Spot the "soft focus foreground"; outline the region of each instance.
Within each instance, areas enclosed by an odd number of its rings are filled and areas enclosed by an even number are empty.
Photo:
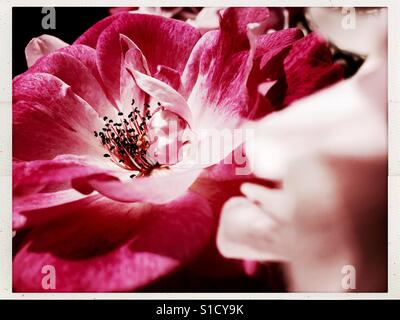
[[[273,189],[256,184],[245,183],[240,187],[244,196],[230,199],[224,206],[219,229],[217,243],[222,253],[229,257],[252,259],[262,261],[283,261],[287,263],[287,273],[292,291],[387,291],[387,61],[386,14],[383,10],[378,17],[373,17],[374,24],[368,24],[374,31],[362,24],[355,49],[368,54],[366,61],[354,77],[297,102],[285,109],[250,125],[256,132],[256,140],[247,143],[247,149],[255,149],[249,155],[256,176],[281,182],[281,187]],[[337,30],[334,26],[327,26],[325,21],[339,19],[332,18],[329,9],[311,9],[311,14],[321,16],[314,22],[329,30]],[[336,32],[332,34],[328,32],[327,36],[336,39],[342,46],[353,47]]]

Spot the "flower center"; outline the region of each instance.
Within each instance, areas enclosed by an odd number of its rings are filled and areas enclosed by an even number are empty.
[[[149,155],[148,150],[150,146],[150,139],[149,135],[148,122],[152,117],[149,104],[145,104],[144,108],[142,113],[137,106],[125,117],[123,112],[118,112],[119,120],[115,121],[105,116],[103,117],[104,123],[104,127],[99,131],[94,131],[94,136],[99,139],[101,143],[107,151],[103,156],[108,158],[117,165],[124,169],[137,172],[137,174],[132,174],[130,178],[146,175],[156,168],[161,166],[158,161],[154,159]],[[162,108],[159,102],[159,108],[155,112]],[[131,104],[135,104],[134,98]]]

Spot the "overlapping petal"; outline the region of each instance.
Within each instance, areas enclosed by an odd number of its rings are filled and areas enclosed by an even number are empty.
[[[72,91],[71,87],[57,77],[47,73],[28,73],[15,78],[13,82],[13,135],[14,139],[13,156],[18,159],[25,160],[50,159],[60,154],[65,154],[69,153],[82,155],[89,154],[99,155],[100,149],[97,142],[93,137],[93,128],[102,126],[98,114],[90,105]]]
[[[124,35],[131,39],[143,53],[147,60],[151,74],[156,74],[158,65],[163,65],[173,69],[181,74],[193,47],[200,37],[200,33],[193,27],[183,22],[158,16],[135,13],[123,13],[106,28],[102,32],[99,37],[96,49],[98,54],[98,65],[100,73],[111,95],[117,100],[120,94],[119,85],[121,63],[120,34]],[[175,36],[179,33],[179,37]]]
[[[140,111],[146,103],[162,107],[176,119],[186,122],[195,136],[201,128],[233,129],[247,117],[275,110],[340,78],[338,68],[332,64],[329,52],[322,40],[315,36],[303,37],[300,31],[292,29],[261,35],[266,30],[283,25],[281,10],[259,8],[228,8],[220,13],[220,29],[201,35],[197,29],[184,22],[159,16],[137,13],[120,13],[102,20],[87,31],[73,45],[45,52],[27,72],[14,80],[14,199],[14,228],[19,231],[14,266],[14,288],[19,291],[41,291],[42,266],[53,265],[57,273],[57,291],[113,291],[138,290],[177,269],[211,246],[215,252],[215,229],[222,205],[229,197],[238,195],[240,183],[254,178],[251,174],[237,176],[238,165],[219,163],[241,144],[234,144],[215,161],[201,167],[187,163],[156,167],[132,179],[131,171],[123,170],[103,155],[107,152],[93,135],[93,131],[101,128],[103,115],[115,120],[116,109],[125,112],[139,106]],[[227,270],[244,271],[240,262],[232,261],[233,268],[227,263]],[[211,260],[219,264],[222,256],[210,254]]]

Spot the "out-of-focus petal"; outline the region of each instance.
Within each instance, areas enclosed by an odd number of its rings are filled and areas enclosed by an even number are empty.
[[[180,74],[174,69],[168,67],[163,65],[158,65],[157,67],[157,71],[154,76],[154,77],[167,84],[178,92],[180,92],[182,85]]]
[[[361,55],[368,55],[380,49],[387,40],[385,35],[387,32],[387,12],[386,8],[370,8],[345,7],[341,8],[308,8],[307,13],[311,22],[312,28],[323,34],[328,39],[336,46],[342,50]]]
[[[197,28],[203,34],[211,30],[216,30],[219,26],[219,11],[223,10],[223,7],[204,7],[197,15],[195,19],[188,19],[186,22],[192,25]]]

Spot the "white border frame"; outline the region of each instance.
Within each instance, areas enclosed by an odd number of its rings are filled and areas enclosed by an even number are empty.
[[[13,6],[41,6],[45,7],[54,6],[95,6],[108,7],[140,5],[145,6],[209,6],[216,6],[215,1],[209,0],[186,1],[182,0],[141,0],[137,1],[129,0],[117,0],[111,1],[91,0],[2,0],[0,4],[0,42],[2,46],[0,54],[0,206],[0,299],[135,299],[277,299],[400,299],[400,163],[400,147],[395,144],[400,142],[400,36],[398,30],[398,24],[400,20],[400,2],[396,0],[290,0],[228,0],[220,1],[219,6],[293,6],[316,7],[330,7],[367,6],[388,7],[388,94],[389,101],[388,112],[389,121],[388,136],[389,150],[388,205],[388,293],[228,293],[50,293],[12,293],[12,257],[11,253],[12,231],[12,192],[11,177],[12,173],[11,156],[12,143],[11,88],[12,73],[11,69],[12,51],[7,48],[12,48],[11,23]]]

